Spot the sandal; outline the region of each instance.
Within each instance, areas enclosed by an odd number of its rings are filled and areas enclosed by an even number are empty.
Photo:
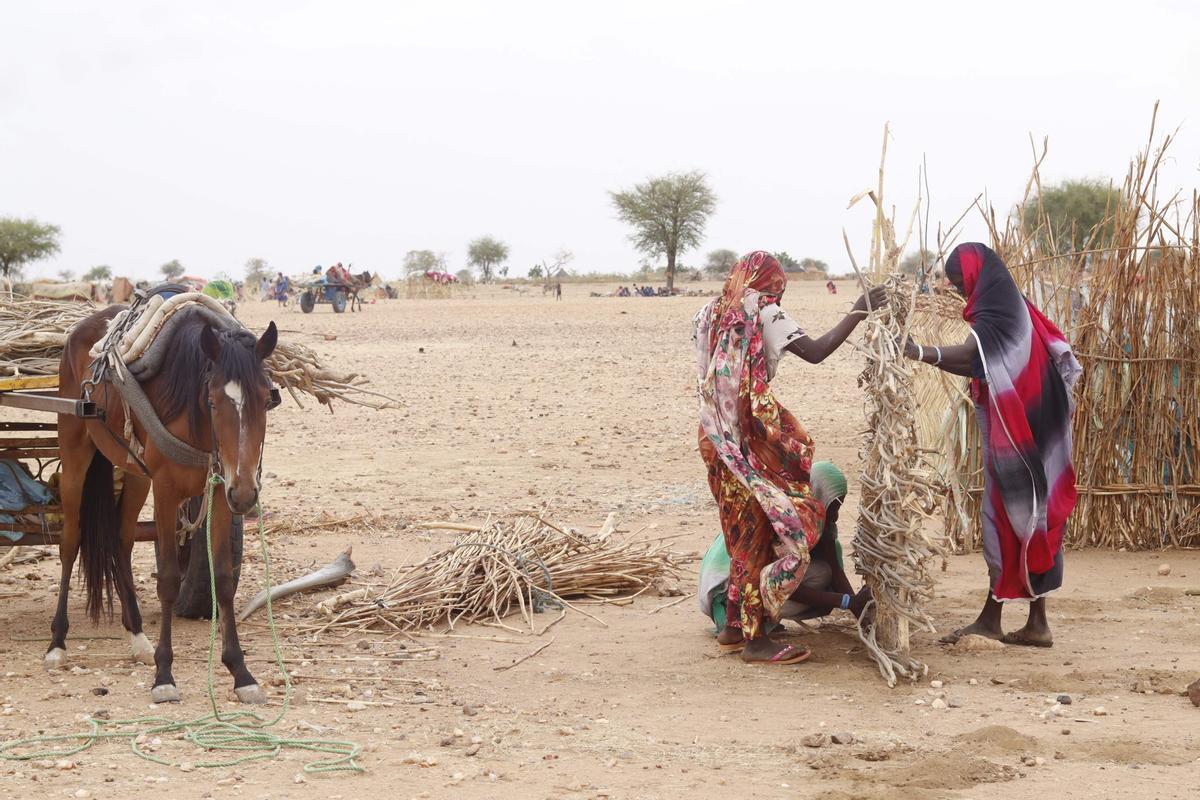
[[[750,664],[787,666],[800,663],[808,659],[812,652],[807,648],[799,649],[790,644],[783,647],[768,660],[748,660],[744,663]]]
[[[743,651],[746,646],[746,640],[744,639],[731,643],[725,643],[717,642],[717,647],[720,655],[726,655],[739,653]]]

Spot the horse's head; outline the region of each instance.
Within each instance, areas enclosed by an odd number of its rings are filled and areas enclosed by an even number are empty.
[[[259,339],[243,329],[217,332],[206,325],[201,333],[202,350],[210,363],[206,392],[211,415],[214,442],[223,472],[228,503],[234,514],[246,514],[254,508],[258,500],[260,462],[266,430],[266,415],[271,395],[271,387],[263,362],[273,352],[278,340],[277,329],[273,321]]]

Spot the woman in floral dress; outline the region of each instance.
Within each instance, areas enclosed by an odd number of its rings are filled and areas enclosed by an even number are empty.
[[[821,535],[825,509],[813,495],[809,474],[813,458],[813,442],[799,422],[775,400],[769,386],[783,352],[789,351],[811,363],[820,363],[843,343],[867,313],[868,296],[859,297],[853,311],[823,336],[813,339],[780,308],[788,278],[778,261],[765,251],[755,251],[743,257],[733,268],[721,294],[695,316],[700,416],[699,442],[731,560],[726,626],[717,639],[723,653],[740,649],[744,662],[794,665],[808,658],[809,651],[773,641],[767,634],[785,602],[801,583],[810,560],[809,551]],[[886,299],[881,289],[871,291],[870,308],[878,308]],[[863,605],[867,596],[862,592],[845,602],[847,609]]]

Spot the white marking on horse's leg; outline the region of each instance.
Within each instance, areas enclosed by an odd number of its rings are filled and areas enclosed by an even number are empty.
[[[141,664],[154,665],[154,647],[144,633],[130,634],[130,645],[134,661]]]
[[[173,702],[180,702],[181,699],[180,692],[174,684],[165,684],[154,686],[151,691],[152,701],[156,703]]]
[[[55,670],[65,668],[67,661],[67,652],[62,648],[54,648],[47,652],[44,658],[44,665],[47,670]]]
[[[235,694],[240,702],[247,704],[265,704],[267,701],[267,697],[257,683],[235,688]]]

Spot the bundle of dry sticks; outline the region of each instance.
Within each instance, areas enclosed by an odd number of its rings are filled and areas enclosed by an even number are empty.
[[[96,311],[96,307],[87,303],[44,301],[18,297],[0,300],[0,376],[58,375],[60,357],[69,332],[76,324]],[[299,405],[301,394],[308,394],[327,406],[334,400],[375,408],[383,408],[396,405],[391,398],[364,388],[367,379],[357,374],[336,372],[323,363],[315,351],[302,344],[282,340],[265,365],[273,379],[287,390]]]
[[[634,541],[613,533],[609,524],[594,537],[558,526],[534,514],[526,513],[490,520],[479,526],[433,524],[426,526],[464,530],[453,546],[396,575],[383,588],[348,593],[346,604],[326,603],[329,620],[320,628],[413,630],[444,624],[452,628],[457,622],[490,622],[512,629],[502,619],[518,613],[530,632],[539,633],[532,614],[548,607],[571,607],[570,599],[603,600],[640,593],[663,579],[676,579],[681,565],[692,557],[671,551],[662,541]]]

